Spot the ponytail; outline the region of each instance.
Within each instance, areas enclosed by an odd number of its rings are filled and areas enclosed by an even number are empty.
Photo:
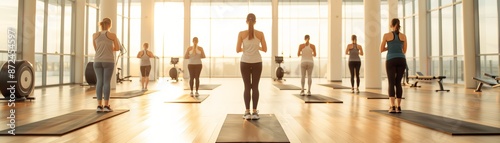
[[[105,18],[98,24],[100,25],[102,30],[108,30],[111,25],[111,19],[107,18]]]
[[[247,16],[247,17],[246,21],[248,25],[248,29],[249,35],[248,34],[249,39],[253,39],[254,37],[254,25],[256,21],[256,17],[255,14],[251,13],[250,12]]]
[[[395,18],[393,20],[392,18],[391,25],[391,26],[395,28],[394,30],[396,33],[397,34],[401,33],[400,32],[400,26],[401,28],[399,19]]]

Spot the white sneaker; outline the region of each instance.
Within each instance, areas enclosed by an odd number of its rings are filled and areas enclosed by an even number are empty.
[[[96,112],[103,112],[103,107],[101,106],[97,106]]]
[[[256,120],[260,119],[260,116],[258,115],[258,111],[254,112],[253,111],[251,118],[252,120]]]
[[[195,96],[198,97],[199,95],[199,94],[196,90]]]
[[[191,90],[190,94],[192,97],[194,95],[192,91]]]
[[[250,112],[245,112],[244,116],[243,114],[243,119],[250,120],[251,119],[251,115]]]
[[[102,107],[104,108],[103,111],[104,112],[112,112],[113,111],[110,107],[110,105]]]
[[[311,96],[311,91],[308,91],[307,95],[310,96]]]
[[[304,90],[301,90],[300,95],[302,96],[306,95],[304,93]]]

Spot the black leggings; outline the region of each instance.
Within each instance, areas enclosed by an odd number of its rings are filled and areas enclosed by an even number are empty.
[[[360,81],[359,73],[361,65],[361,61],[349,61],[348,66],[349,64],[350,75],[351,87],[354,87],[354,75],[356,78],[357,87],[359,87]]]
[[[254,101],[253,102],[253,109],[257,109],[258,102],[259,98],[259,92],[258,88],[261,75],[262,71],[262,62],[256,63],[249,63],[241,62],[240,65],[240,69],[244,84],[245,88],[244,89],[244,97],[245,105],[246,109],[250,109],[250,100]],[[252,95],[250,95],[250,88],[252,91]]]
[[[193,91],[193,80],[196,80],[196,91],[198,91],[199,85],[199,79],[202,68],[202,64],[188,64],[188,68],[190,77],[189,83],[190,87],[190,90]]]
[[[406,68],[406,59],[404,58],[392,58],[394,59],[387,60],[386,63],[386,69],[389,86],[388,88],[389,96],[390,97],[402,98],[402,88],[401,81],[403,77],[404,72]]]

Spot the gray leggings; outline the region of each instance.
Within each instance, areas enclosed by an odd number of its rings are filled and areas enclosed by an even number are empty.
[[[308,88],[310,92],[311,90],[312,79],[311,75],[312,77],[312,72],[314,65],[314,63],[310,62],[302,62],[301,65],[301,82],[302,90],[304,89],[305,79],[306,73],[307,71],[308,81]]]
[[[96,87],[96,96],[97,100],[102,100],[103,92],[104,94],[104,100],[109,100],[110,94],[110,84],[115,64],[111,62],[94,62],[93,67],[94,65],[94,69],[96,76],[97,80]]]

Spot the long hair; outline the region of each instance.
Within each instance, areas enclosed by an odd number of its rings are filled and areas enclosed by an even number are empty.
[[[249,36],[248,34],[249,39],[253,39],[254,37],[254,25],[256,21],[256,17],[255,14],[251,13],[250,12],[247,16],[246,22],[248,23],[248,28]]]
[[[354,44],[357,44],[357,36],[356,35],[352,35],[351,37],[351,41],[352,40]]]
[[[395,28],[396,35],[397,34],[401,33],[400,32],[400,26],[401,28],[399,19],[395,18],[393,20],[392,18],[391,25],[391,26]]]

